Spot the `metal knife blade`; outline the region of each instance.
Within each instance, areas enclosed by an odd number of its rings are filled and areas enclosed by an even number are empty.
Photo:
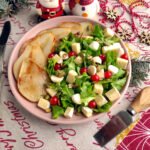
[[[120,111],[117,115],[112,118],[101,130],[94,135],[94,137],[96,140],[100,145],[100,146],[104,147],[103,146],[106,144],[112,139],[116,136],[122,131],[128,127],[132,122],[133,120],[132,121],[132,116],[126,111]]]
[[[0,38],[0,80],[1,80],[1,78],[3,70],[3,60],[5,47],[9,36],[11,30],[11,26],[10,21],[5,22],[4,24]],[[0,82],[0,96],[1,94],[1,85],[2,85],[1,81]]]

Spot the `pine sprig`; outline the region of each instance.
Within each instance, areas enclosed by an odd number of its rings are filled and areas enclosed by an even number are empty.
[[[150,68],[150,58],[140,57],[136,59],[133,59],[131,60],[132,64],[132,74],[130,84],[132,86],[136,86],[141,85],[143,81],[147,81],[145,80],[147,79],[149,74],[148,75]]]
[[[0,18],[7,16],[12,16],[12,15],[17,13],[21,8],[27,7],[34,4],[35,3],[33,3],[28,0],[0,0]]]

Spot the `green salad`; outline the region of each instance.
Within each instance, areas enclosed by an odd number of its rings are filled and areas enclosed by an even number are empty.
[[[55,119],[59,116],[62,115],[67,118],[71,118],[75,115],[82,115],[82,114],[86,117],[91,117],[95,111],[95,113],[107,112],[112,105],[114,101],[120,98],[120,92],[124,86],[126,82],[128,73],[127,73],[126,69],[128,62],[128,55],[124,51],[119,42],[121,38],[115,37],[114,32],[109,28],[103,29],[98,25],[93,26],[93,31],[90,36],[83,36],[79,34],[75,34],[71,33],[66,37],[62,39],[58,46],[55,47],[54,52],[49,54],[48,59],[47,65],[45,69],[48,74],[51,81],[47,83],[46,87],[47,95],[42,96],[42,97],[39,101],[38,107],[44,102],[44,100],[50,103],[50,107],[52,114],[52,118]]]

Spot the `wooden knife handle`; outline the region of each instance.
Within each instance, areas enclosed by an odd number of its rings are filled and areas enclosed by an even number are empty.
[[[146,87],[143,89],[141,91],[133,102],[134,103],[131,103],[130,107],[134,109],[136,112],[137,113],[149,107],[150,107],[150,86],[148,87]]]

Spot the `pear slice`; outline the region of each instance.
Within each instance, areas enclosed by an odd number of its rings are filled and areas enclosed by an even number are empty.
[[[79,32],[81,35],[83,33],[83,29],[81,24],[76,22],[64,22],[60,24],[59,27],[67,27],[71,28],[71,32],[74,33],[74,34]]]
[[[89,22],[80,22],[81,25],[83,29],[83,34],[84,36],[88,36],[91,35],[91,34],[93,30],[93,25]]]
[[[40,98],[41,95],[46,94],[46,90],[45,85],[49,80],[49,78],[45,71],[30,58],[26,58],[22,63],[20,70],[20,71],[17,84],[19,92],[28,100],[31,102],[38,102]]]
[[[44,68],[46,65],[47,58],[45,56],[42,50],[37,42],[33,42],[35,43],[31,42],[33,43],[27,46],[26,47],[21,55],[16,61],[13,66],[13,72],[16,79],[18,79],[18,77],[20,69],[22,63],[25,58],[31,58],[42,68]]]

